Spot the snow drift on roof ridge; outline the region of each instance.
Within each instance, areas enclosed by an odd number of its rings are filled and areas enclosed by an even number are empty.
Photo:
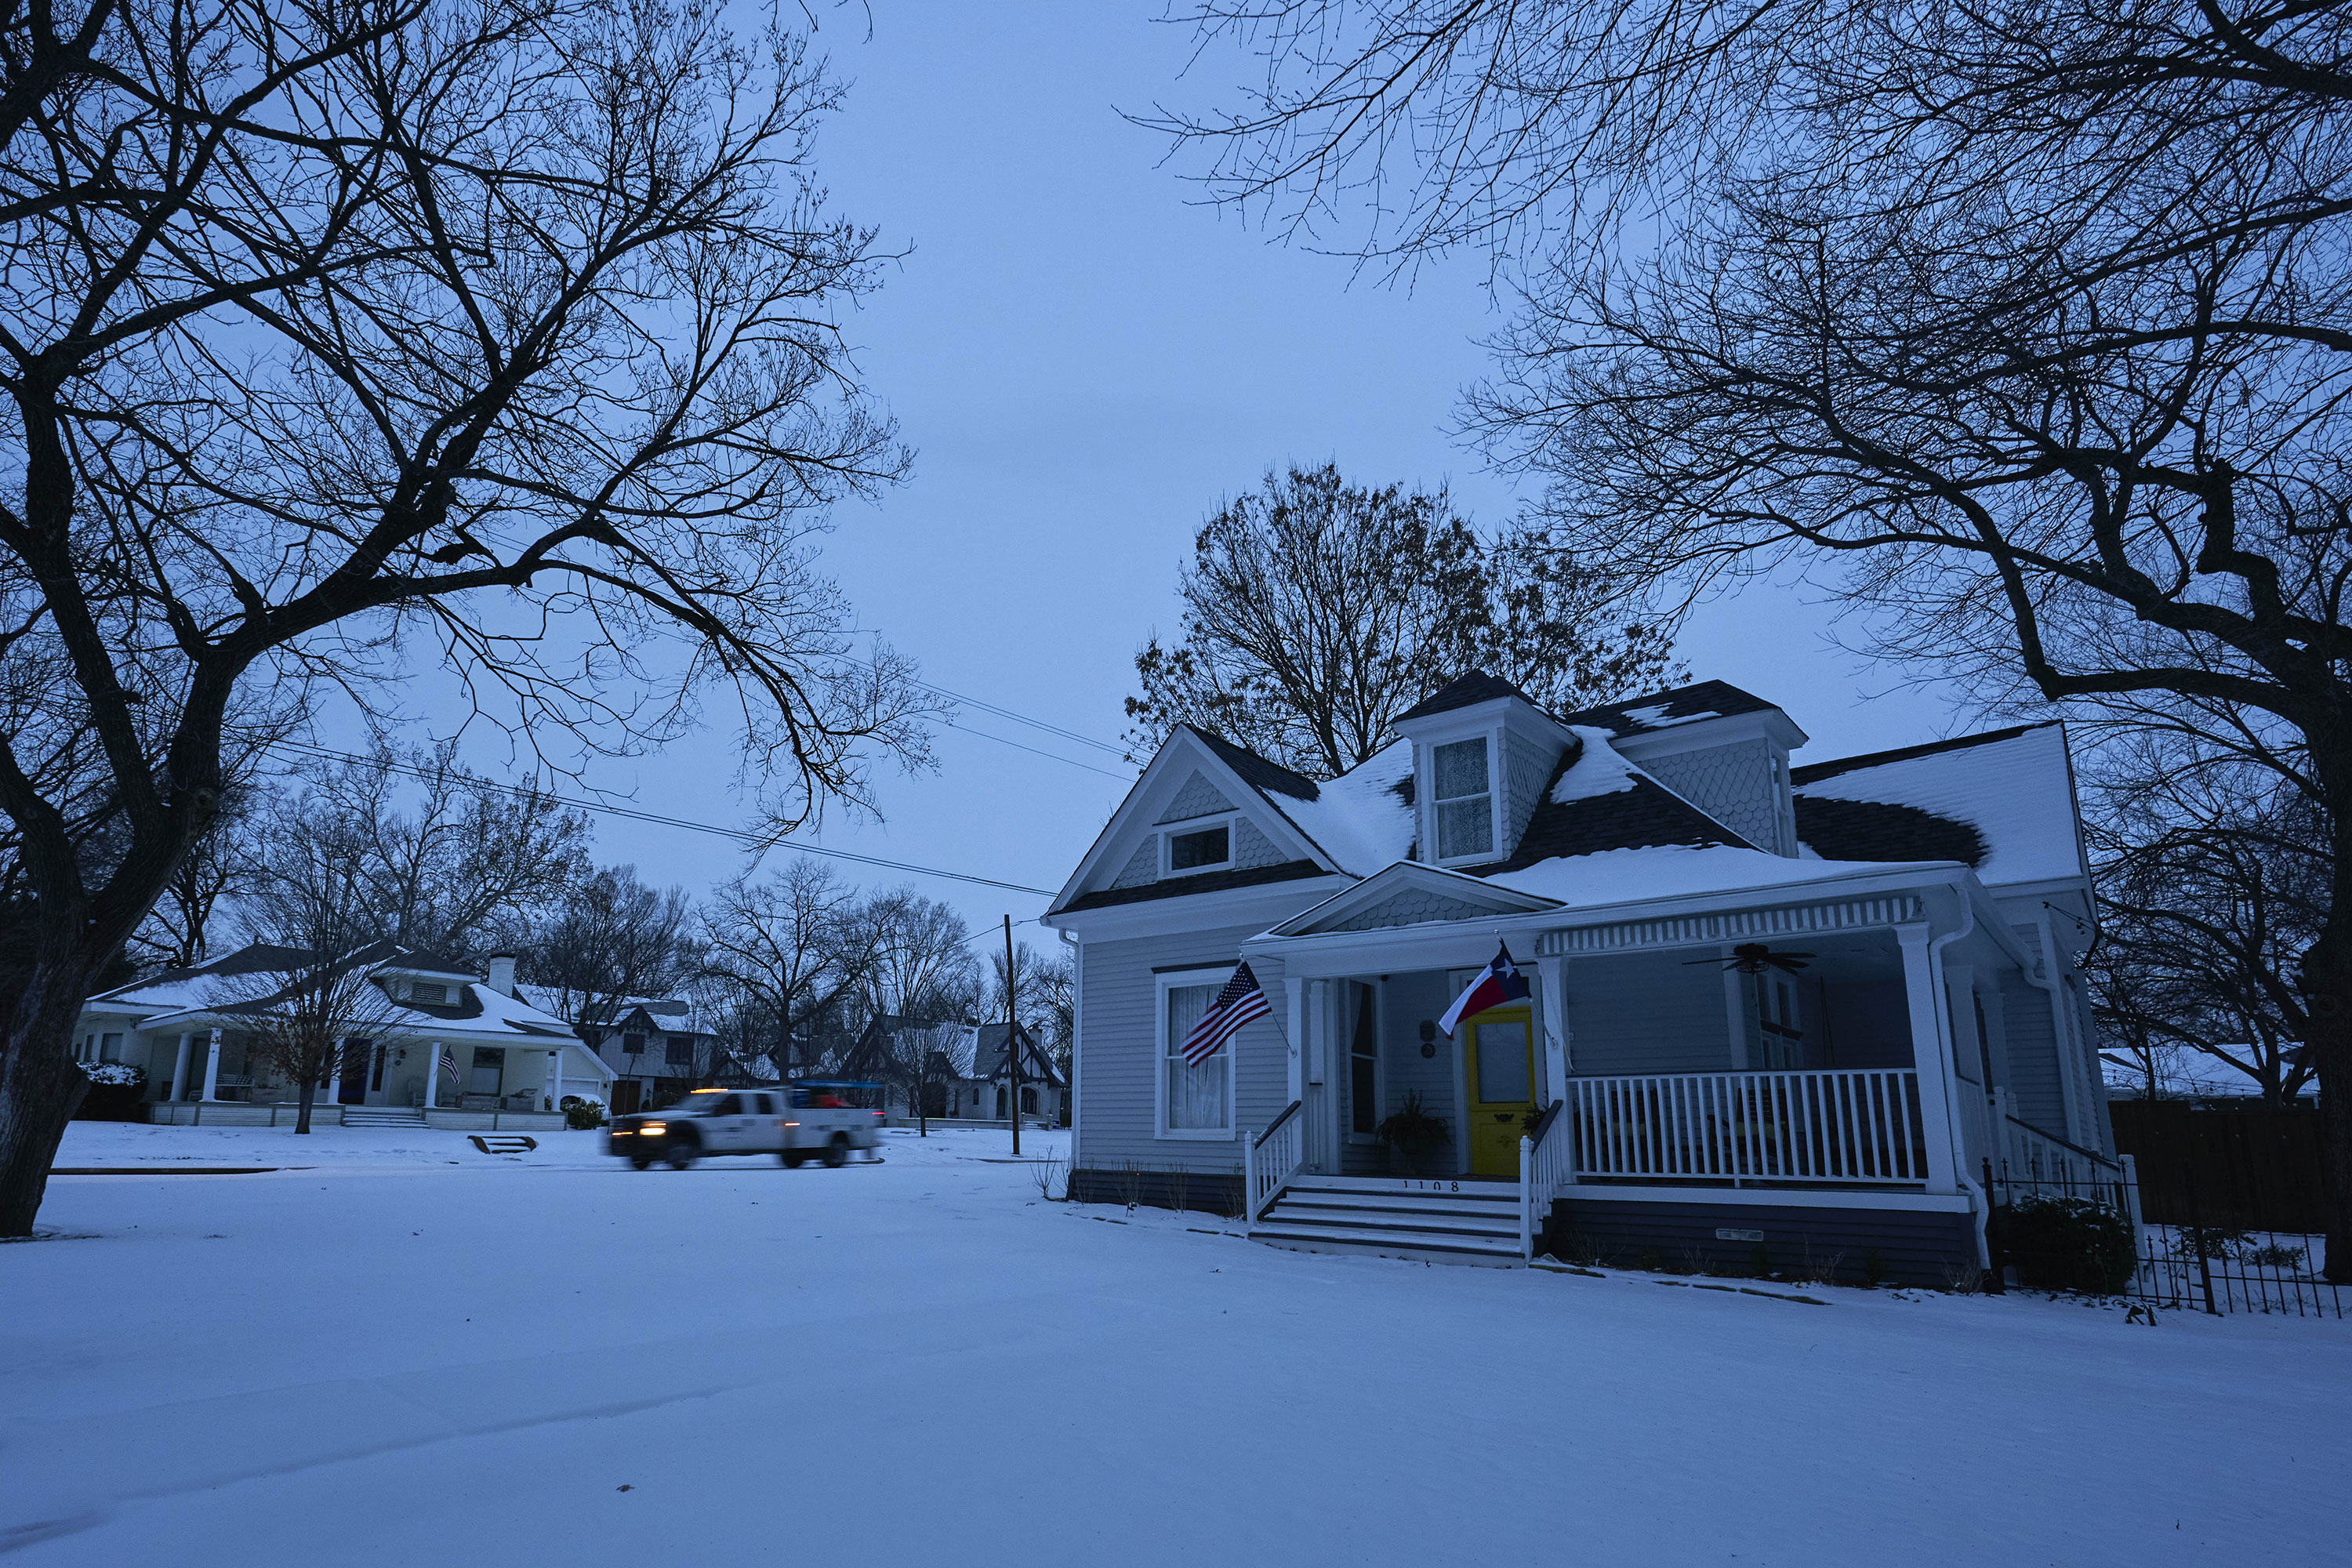
[[[1407,858],[1414,835],[1414,813],[1397,787],[1412,777],[1412,742],[1400,738],[1366,758],[1344,774],[1322,784],[1314,801],[1284,796],[1270,802],[1321,848],[1342,871],[1361,877]]]

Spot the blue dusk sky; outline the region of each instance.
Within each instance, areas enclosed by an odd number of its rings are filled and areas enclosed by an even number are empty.
[[[1188,30],[1155,23],[1150,0],[981,6],[937,0],[876,0],[870,11],[823,9],[820,42],[853,90],[820,142],[817,164],[836,208],[910,253],[850,322],[862,371],[917,454],[913,477],[877,502],[842,508],[823,557],[868,630],[887,639],[940,685],[1115,745],[1139,644],[1177,629],[1176,579],[1202,516],[1276,465],[1332,461],[1360,483],[1450,484],[1458,504],[1483,523],[1511,517],[1519,494],[1448,434],[1458,391],[1486,366],[1477,340],[1498,326],[1476,258],[1423,271],[1409,290],[1354,276],[1348,261],[1286,246],[1199,202],[1189,163],[1118,113],[1163,102],[1205,105],[1250,68],[1234,50],[1193,56]],[[877,768],[879,821],[827,818],[816,840],[845,849],[1053,889],[1068,875],[1132,777],[1113,754],[972,710],[937,737],[937,770],[912,777]],[[1830,645],[1819,593],[1759,584],[1700,609],[1679,649],[1696,678],[1722,678],[1780,701],[1812,738],[1801,761],[1911,743],[1953,732],[1954,712]],[[709,822],[743,823],[729,737],[714,731],[654,756],[595,764],[588,782],[644,809]],[[741,863],[723,839],[605,818],[597,823],[597,857],[698,894]],[[1045,899],[915,877],[977,924],[1034,920]],[[495,770],[506,747],[468,741],[467,753]],[[866,886],[909,879],[844,865]],[[1053,760],[969,731],[993,734],[1072,761]]]

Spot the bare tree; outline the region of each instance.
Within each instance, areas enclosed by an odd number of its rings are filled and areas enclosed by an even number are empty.
[[[403,946],[457,960],[478,955],[488,947],[517,945],[520,931],[547,910],[562,905],[588,876],[588,819],[533,788],[509,789],[492,785],[456,761],[451,744],[406,754],[381,743],[367,756],[320,761],[300,770],[300,788],[282,790],[255,819],[247,837],[248,922],[265,926],[287,918],[278,907],[286,900],[307,903],[323,877],[355,899],[374,928]]]
[[[831,868],[807,857],[796,857],[782,868],[756,881],[745,874],[719,886],[701,916],[705,973],[735,986],[743,999],[734,1016],[746,1025],[756,1016],[761,1040],[755,1047],[747,1026],[742,1045],[769,1057],[780,1075],[794,1071],[793,1043],[845,988],[859,984],[876,962],[883,932],[871,910]]]
[[[542,925],[523,953],[518,974],[553,992],[556,1011],[573,1022],[592,1047],[620,1016],[627,997],[668,995],[701,970],[695,937],[695,911],[683,889],[656,889],[639,881],[634,865],[603,868],[573,890],[562,909]]]
[[[1709,4],[1570,0],[1283,0],[1245,5],[1206,0],[1202,25],[1259,47],[1269,71],[1240,113],[1161,120],[1218,151],[1211,177],[1307,229],[1353,225],[1350,193],[1370,195],[1362,247],[1399,264],[1465,242],[1489,246],[1517,306],[1496,381],[1472,394],[1469,426],[1496,460],[1542,476],[1555,536],[1595,569],[1696,593],[1738,575],[1796,570],[1865,613],[1865,647],[2018,697],[2113,710],[2194,707],[2226,738],[2250,733],[2316,810],[2327,912],[2296,969],[2332,1151],[2329,1275],[2352,1281],[2352,645],[2341,593],[2352,574],[2352,278],[2341,262],[2352,222],[2352,2],[2273,7],[2174,0],[2103,7]]]
[[[1222,734],[1313,778],[1344,773],[1390,741],[1389,721],[1438,685],[1475,667],[1514,681],[1536,701],[1565,711],[1663,682],[1674,670],[1668,626],[1607,609],[1612,590],[1535,532],[1517,528],[1488,540],[1452,510],[1447,494],[1351,486],[1330,466],[1267,475],[1260,489],[1228,501],[1196,534],[1194,561],[1181,579],[1184,636],[1173,647],[1150,640],[1135,659],[1142,694],[1127,700],[1131,749],[1147,755],[1181,722]]]
[[[394,943],[380,942],[354,948],[303,947],[294,949],[287,966],[242,987],[248,994],[215,1010],[236,1019],[236,1027],[244,1035],[248,1059],[258,1059],[298,1088],[299,1109],[295,1132],[308,1134],[319,1088],[334,1083],[352,1052],[381,1051],[409,1037],[408,1016],[373,977],[376,965],[397,951]]]
[[[813,138],[839,92],[784,19],[753,38],[731,35],[714,8],[564,0],[367,0],[327,9],[274,0],[112,0],[92,6],[0,11],[0,808],[12,828],[7,984],[0,999],[0,1236],[30,1231],[57,1142],[84,1085],[68,1045],[77,1010],[219,810],[225,733],[246,694],[269,689],[282,711],[327,691],[370,705],[424,658],[458,672],[484,719],[593,750],[651,744],[716,711],[736,721],[764,816],[779,830],[864,793],[864,755],[923,756],[922,708],[896,660],[849,661],[850,615],[812,555],[834,500],[892,481],[906,463],[890,426],[865,399],[834,321],[876,282],[874,236],[829,214],[811,166]]]

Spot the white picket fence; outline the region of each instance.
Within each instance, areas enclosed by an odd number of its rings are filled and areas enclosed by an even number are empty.
[[[1927,1179],[1916,1069],[1832,1069],[1571,1078],[1563,1121],[1570,1123],[1573,1177],[1717,1182],[1912,1183]]]
[[[1295,1100],[1265,1130],[1248,1140],[1245,1171],[1246,1204],[1244,1224],[1254,1226],[1277,1195],[1297,1174],[1304,1161],[1303,1123],[1300,1102]]]

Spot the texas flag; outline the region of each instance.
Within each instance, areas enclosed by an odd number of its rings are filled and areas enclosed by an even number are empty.
[[[1506,944],[1498,943],[1497,956],[1454,1001],[1440,1021],[1440,1027],[1451,1038],[1460,1019],[1528,996],[1530,987],[1515,964]]]

